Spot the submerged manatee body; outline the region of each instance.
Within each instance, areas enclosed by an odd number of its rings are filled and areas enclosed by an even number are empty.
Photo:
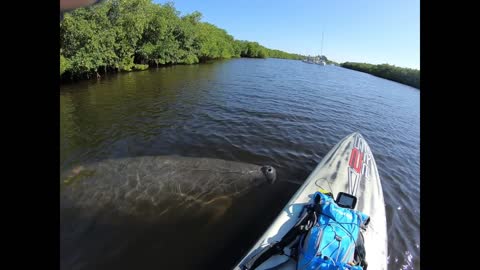
[[[90,213],[104,209],[122,216],[157,217],[168,210],[195,206],[197,210],[210,207],[223,209],[228,208],[231,198],[244,192],[250,188],[266,182],[273,183],[276,178],[276,173],[274,168],[270,166],[262,166],[216,159],[158,156],[141,157],[107,160],[96,163],[78,166],[61,174],[61,207],[65,209],[82,209]]]
[[[237,205],[231,203],[234,198],[242,200],[252,193],[262,191],[251,188],[266,183],[273,183],[276,178],[276,171],[271,167],[214,159],[161,156],[107,160],[96,163],[76,166],[61,173],[60,230],[60,238],[61,269],[151,269],[152,265],[158,266],[154,269],[195,269],[195,262],[201,261],[212,249],[212,245],[224,242],[235,228],[232,224],[232,219],[248,220],[251,211],[238,211]]]

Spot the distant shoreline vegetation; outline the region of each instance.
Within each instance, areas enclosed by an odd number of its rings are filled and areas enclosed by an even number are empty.
[[[62,79],[87,79],[111,72],[143,70],[153,66],[180,64],[194,64],[215,59],[225,59],[237,57],[264,58],[268,57],[301,60],[304,56],[267,48],[255,42],[236,40],[224,30],[206,22],[201,22],[201,13],[197,12],[181,16],[172,3],[156,4],[149,0],[107,0],[103,3],[85,8],[81,8],[66,14],[60,24],[60,75]]]
[[[364,63],[346,62],[341,64],[342,67],[363,72],[371,74],[375,76],[394,81],[420,89],[420,70],[407,68],[398,67],[393,65],[385,64],[376,65]]]

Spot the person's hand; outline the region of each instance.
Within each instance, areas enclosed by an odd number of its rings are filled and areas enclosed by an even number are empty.
[[[60,0],[60,10],[61,12],[73,10],[77,8],[88,6],[99,2],[102,0]]]

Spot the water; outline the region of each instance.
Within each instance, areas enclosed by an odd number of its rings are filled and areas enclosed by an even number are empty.
[[[179,155],[193,157],[207,157],[275,166],[281,173],[282,179],[302,182],[332,147],[342,138],[358,130],[367,140],[375,157],[382,182],[386,204],[389,248],[389,269],[420,269],[419,205],[419,110],[419,90],[404,85],[340,67],[311,65],[299,61],[272,59],[236,59],[199,65],[171,67],[118,75],[112,75],[97,81],[85,81],[61,86],[60,96],[61,114],[60,168],[64,169],[75,164],[112,158],[152,155]],[[291,183],[281,182],[266,188],[254,190],[233,202],[231,209],[216,225],[207,226],[204,219],[199,218],[176,224],[178,216],[171,217],[171,224],[156,224],[146,227],[134,223],[106,226],[105,230],[119,232],[103,238],[87,229],[72,239],[62,240],[61,265],[63,269],[165,269],[229,269],[247,252],[273,220],[299,186]]]

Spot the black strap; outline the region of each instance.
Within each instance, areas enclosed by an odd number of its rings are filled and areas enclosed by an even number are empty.
[[[318,203],[312,206],[310,205],[305,206],[306,209],[295,225],[283,236],[281,240],[269,248],[265,249],[256,259],[245,264],[243,269],[253,270],[264,262],[272,256],[279,254],[283,254],[284,248],[294,241],[297,237],[309,231],[312,226],[316,223],[316,217],[320,216],[321,212],[321,207]]]
[[[364,269],[362,270],[367,270],[367,266],[368,266],[366,259],[365,261],[366,255],[366,251],[364,245],[364,238],[362,233],[360,232],[359,231],[359,236],[356,243],[354,255],[354,260]]]

